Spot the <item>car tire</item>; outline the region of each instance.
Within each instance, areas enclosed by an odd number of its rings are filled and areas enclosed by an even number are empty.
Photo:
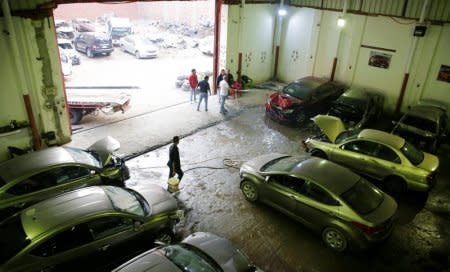
[[[311,151],[311,156],[317,157],[325,159],[329,159],[328,158],[325,152],[324,152],[321,150],[315,149]]]
[[[136,51],[135,53],[135,57],[138,59],[142,58],[141,57],[139,51]]]
[[[164,229],[155,236],[155,241],[157,241],[166,244],[170,244],[174,241],[175,237],[174,232],[168,228],[167,228],[165,229]]]
[[[401,178],[397,177],[389,177],[383,182],[385,182],[384,186],[387,193],[395,198],[397,198],[403,194],[406,190],[406,185],[404,181]]]
[[[307,120],[307,118],[306,114],[302,112],[303,113],[299,113],[296,117],[296,122],[299,124],[305,124]]]
[[[328,227],[323,230],[322,234],[322,238],[327,247],[328,247],[338,252],[342,252],[346,250],[348,245],[347,237],[343,234],[345,233],[339,229],[335,227]]]
[[[256,187],[251,181],[245,180],[244,180],[241,185],[241,189],[246,200],[250,202],[256,202],[258,199],[258,193],[256,189]]]
[[[105,53],[106,56],[110,56],[111,54],[111,52],[109,52]]]
[[[92,58],[94,57],[94,55],[91,49],[89,48],[87,48],[86,53],[87,57]]]
[[[72,108],[69,110],[70,114],[70,121],[72,125],[76,125],[81,121],[83,116],[82,114],[82,110],[80,109],[72,109]]]

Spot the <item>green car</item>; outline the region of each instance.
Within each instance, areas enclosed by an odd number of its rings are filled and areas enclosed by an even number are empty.
[[[0,224],[0,271],[10,272],[17,271],[74,271],[74,267],[82,267],[89,271],[94,270],[93,262],[97,265],[113,261],[112,256],[127,257],[139,249],[139,241],[144,241],[147,246],[152,243],[154,239],[159,239],[165,242],[170,242],[173,236],[172,227],[184,217],[184,210],[178,210],[176,199],[163,188],[156,185],[148,184],[147,186],[133,190],[114,186],[93,186],[69,192],[35,204],[4,220]]]
[[[378,130],[371,129],[355,130],[350,130],[346,131],[342,122],[339,118],[333,116],[321,115],[317,115],[313,120],[322,130],[326,137],[324,138],[310,138],[305,141],[306,146],[306,150],[314,156],[325,158],[349,168],[360,174],[382,181],[387,191],[398,195],[407,189],[417,191],[428,191],[432,188],[436,181],[436,173],[439,166],[439,160],[436,156],[421,151],[401,137]]]
[[[92,185],[113,185],[124,186],[125,180],[129,178],[129,170],[122,159],[112,154],[120,148],[120,143],[112,137],[107,137],[96,142],[86,150],[67,147],[53,147],[23,155],[7,161],[0,164],[0,218],[3,218],[23,208],[39,201],[64,192]]]
[[[358,175],[346,168],[326,160],[307,156],[297,157],[281,154],[268,154],[253,159],[243,164],[240,170],[241,182],[240,186],[244,196],[250,202],[261,201],[290,216],[321,235],[325,244],[332,249],[338,251],[343,251],[349,248],[356,250],[366,249],[372,244],[382,241],[390,235],[393,226],[392,222],[397,209],[397,204],[395,200]]]

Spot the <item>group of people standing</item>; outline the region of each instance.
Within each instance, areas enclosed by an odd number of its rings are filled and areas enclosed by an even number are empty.
[[[205,103],[205,111],[208,111],[208,94],[211,95],[211,89],[208,81],[210,77],[206,75],[202,81],[198,82],[197,74],[196,73],[196,69],[192,69],[191,74],[188,79],[191,89],[190,99],[191,103],[197,103],[196,94],[198,88],[199,94],[199,100],[197,106],[197,111],[199,111],[201,103],[204,99]],[[222,69],[216,80],[216,85],[218,89],[220,106],[220,113],[225,114],[228,112],[225,108],[225,102],[229,94],[229,90],[232,85],[233,87],[234,79],[229,69],[228,72],[224,69]]]

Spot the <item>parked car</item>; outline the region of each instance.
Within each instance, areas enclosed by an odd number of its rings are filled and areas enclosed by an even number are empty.
[[[63,20],[56,19],[54,20],[55,24],[55,28],[57,35],[58,38],[60,38],[72,40],[75,36],[75,31],[70,23]]]
[[[156,185],[147,184],[146,186],[135,190],[112,186],[95,186],[72,191],[38,203],[23,210],[6,219],[0,223],[0,230],[2,234],[0,238],[0,271],[49,271],[53,269],[60,271],[65,271],[73,265],[78,266],[89,264],[92,269],[94,261],[100,263],[112,256],[123,257],[138,249],[139,240],[153,241],[153,239],[162,239],[170,243],[172,234],[172,228],[184,215],[183,211],[177,209],[177,201],[164,189]]]
[[[428,191],[432,188],[436,181],[436,173],[439,166],[439,160],[436,156],[421,151],[401,137],[378,130],[370,129],[365,129],[345,130],[344,126],[341,120],[337,117],[325,115],[318,115],[312,119],[327,137],[323,139],[310,138],[306,140],[306,148],[312,155],[328,159],[347,167],[363,175],[382,181],[388,192],[395,194],[400,194],[406,189],[417,191]]]
[[[80,63],[80,57],[78,53],[74,48],[71,41],[67,39],[63,39],[59,38],[57,40],[58,46],[60,51],[64,52],[65,55],[70,58],[72,65],[79,65]]]
[[[63,52],[60,52],[60,56],[61,66],[62,72],[64,77],[70,76],[72,73],[72,62],[68,56]]]
[[[425,100],[420,102],[403,115],[393,128],[392,133],[400,136],[406,139],[421,149],[432,153],[436,153],[438,148],[447,136],[445,135],[447,122],[447,107],[436,101]]]
[[[123,52],[128,52],[134,54],[136,58],[140,59],[141,58],[156,58],[158,54],[158,47],[154,46],[152,42],[143,36],[129,35],[124,37],[120,38],[120,46]]]
[[[241,182],[240,186],[245,198],[250,202],[261,201],[297,220],[316,232],[320,233],[325,244],[332,249],[338,251],[343,251],[350,247],[357,250],[364,249],[376,242],[384,240],[392,232],[392,221],[397,209],[397,204],[394,199],[358,175],[346,168],[326,160],[307,156],[292,156],[281,154],[268,154],[253,159],[243,164],[240,170]]]
[[[344,92],[338,99],[333,102],[329,111],[328,114],[339,117],[347,127],[360,128],[365,127],[369,122],[378,120],[383,112],[384,96],[379,92],[362,88],[358,88],[352,87]]]
[[[75,18],[72,20],[72,24],[76,31],[79,32],[90,32],[94,31],[94,26],[90,20],[85,18]]]
[[[103,54],[109,56],[114,49],[113,48],[111,37],[104,33],[86,32],[87,33],[82,33],[77,37],[75,38],[74,42],[74,46],[76,50],[84,53],[90,58],[95,57],[95,55]]]
[[[29,153],[23,155],[4,162],[0,164],[0,213],[3,217],[24,207],[36,202],[61,193],[65,191],[72,190],[90,185],[105,184],[124,186],[125,180],[129,178],[129,170],[122,159],[112,153],[120,148],[120,143],[111,137],[108,137],[96,142],[86,150],[79,149],[68,147],[53,147]]]
[[[340,96],[346,88],[344,85],[334,82],[312,77],[306,77],[291,83],[280,91],[271,95],[265,105],[266,109],[266,114],[275,120],[283,123],[302,124],[309,120],[309,118],[319,113],[327,112],[332,102]]]
[[[198,232],[190,235],[180,243],[171,245],[164,245],[143,253],[113,270],[113,272],[158,272],[162,271],[167,272],[193,271],[214,272],[230,271],[243,272],[262,271],[251,264],[246,255],[238,249],[233,246],[230,241],[211,233],[202,232]]]

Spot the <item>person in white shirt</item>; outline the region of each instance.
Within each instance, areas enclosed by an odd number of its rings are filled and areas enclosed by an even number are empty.
[[[227,110],[225,108],[225,101],[228,96],[230,87],[227,81],[227,75],[223,75],[223,79],[219,82],[220,94],[219,92],[221,100],[220,113],[222,114],[226,114],[227,112]]]

